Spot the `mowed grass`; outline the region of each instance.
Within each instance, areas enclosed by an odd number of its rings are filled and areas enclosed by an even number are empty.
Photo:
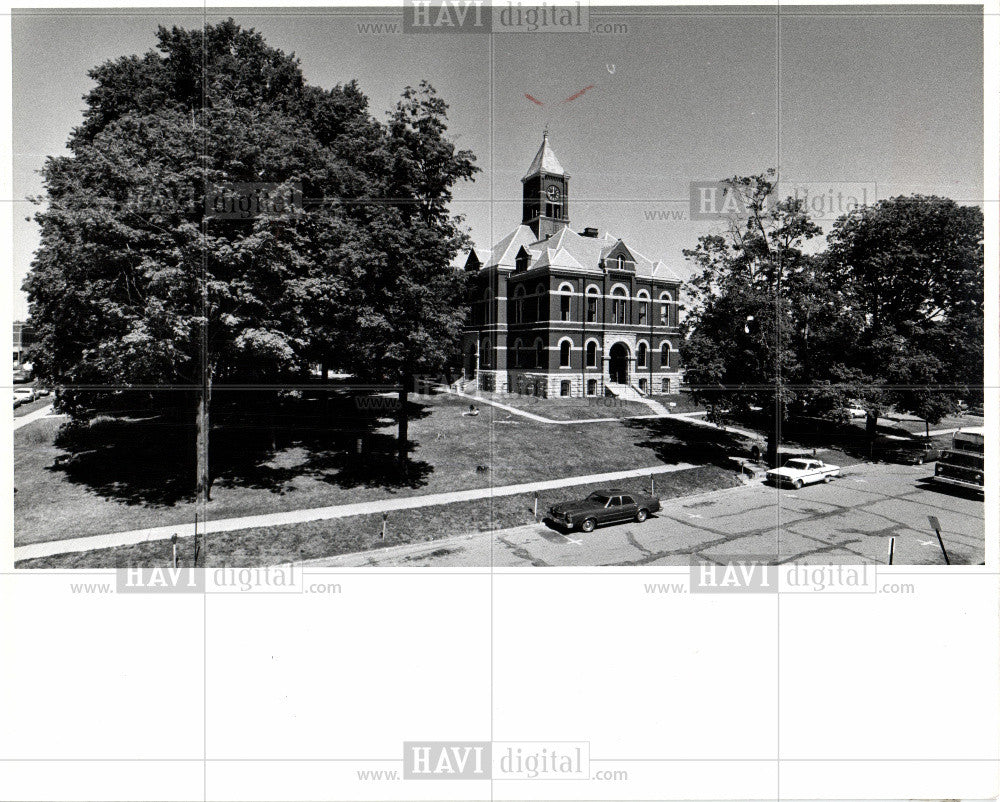
[[[385,539],[381,538],[382,514],[246,530],[209,535],[198,563],[211,567],[223,566],[244,567],[294,562],[410,543],[431,541],[451,536],[506,528],[534,522],[534,493],[393,512],[388,515]],[[155,541],[124,547],[58,555],[17,562],[16,568],[50,568],[71,569],[137,566],[169,566],[173,557],[170,541]],[[663,499],[738,486],[740,482],[733,471],[710,465],[655,476],[655,493]],[[538,510],[540,516],[554,503],[585,496],[604,485],[588,484],[538,493]],[[194,538],[179,538],[179,562],[187,567],[193,564]],[[649,492],[649,478],[618,481],[616,486],[637,492]]]
[[[656,421],[656,427],[636,426],[634,421],[565,425],[545,424],[514,416],[507,420],[485,414],[466,416],[468,401],[450,395],[421,398],[419,413],[410,422],[411,466],[406,476],[396,475],[381,459],[372,467],[365,453],[355,454],[351,449],[317,452],[316,441],[297,442],[294,422],[287,433],[288,444],[270,452],[249,454],[243,462],[238,459],[240,430],[231,426],[226,435],[237,456],[216,470],[207,517],[213,520],[283,511],[503,485],[690,461],[693,465],[709,461],[683,445],[704,439],[707,429],[669,420]],[[198,509],[193,495],[193,469],[164,456],[154,437],[155,421],[139,421],[127,452],[132,462],[126,466],[114,458],[96,459],[98,475],[75,475],[56,464],[67,452],[54,443],[61,419],[43,419],[15,432],[15,545],[165,525],[192,526]],[[372,436],[391,443],[396,427],[390,418],[382,418],[372,429]],[[194,426],[171,432],[171,436],[193,444]],[[220,434],[213,433],[213,443],[222,443]]]

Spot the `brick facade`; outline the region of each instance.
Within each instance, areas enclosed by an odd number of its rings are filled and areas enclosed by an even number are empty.
[[[546,397],[604,395],[610,383],[627,384],[645,394],[658,395],[679,392],[681,380],[678,317],[681,280],[662,262],[653,262],[610,235],[599,236],[595,228],[576,233],[568,227],[568,178],[552,153],[546,136],[524,182],[523,223],[483,257],[475,250],[467,258],[466,269],[476,273],[470,298],[470,320],[463,339],[463,372],[467,378],[477,378],[480,389],[501,392],[528,392]]]

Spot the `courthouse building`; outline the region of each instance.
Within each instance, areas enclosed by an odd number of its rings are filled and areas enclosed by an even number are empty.
[[[652,261],[614,235],[589,226],[578,232],[570,228],[569,178],[550,146],[547,133],[523,180],[522,223],[486,253],[470,251],[464,269],[476,272],[470,303],[471,313],[463,341],[463,371],[467,379],[476,379],[479,389],[534,394],[548,397],[612,395],[624,398],[677,393],[682,375],[679,356],[678,299],[681,280],[663,261]]]

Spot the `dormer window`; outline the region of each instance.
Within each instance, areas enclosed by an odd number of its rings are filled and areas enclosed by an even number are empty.
[[[527,270],[530,264],[530,255],[522,248],[517,255],[515,259],[515,267],[517,272],[521,272]]]
[[[626,261],[624,255],[619,255],[617,258],[617,266],[619,270],[625,270],[626,265]]]

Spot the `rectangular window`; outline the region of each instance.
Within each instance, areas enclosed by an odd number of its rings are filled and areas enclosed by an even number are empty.
[[[648,304],[644,302],[639,304],[638,313],[638,324],[643,324],[647,321],[647,316]]]
[[[567,295],[560,296],[560,303],[561,319],[564,321],[570,321],[570,308],[571,298]]]
[[[587,322],[596,322],[597,318],[597,298],[587,298]]]
[[[623,324],[625,323],[626,302],[623,300],[615,299],[613,302],[613,319],[614,323]]]
[[[661,384],[661,390],[663,394],[670,394],[670,378],[663,378]]]
[[[668,325],[668,304],[664,303],[660,307],[660,325],[664,326]]]

